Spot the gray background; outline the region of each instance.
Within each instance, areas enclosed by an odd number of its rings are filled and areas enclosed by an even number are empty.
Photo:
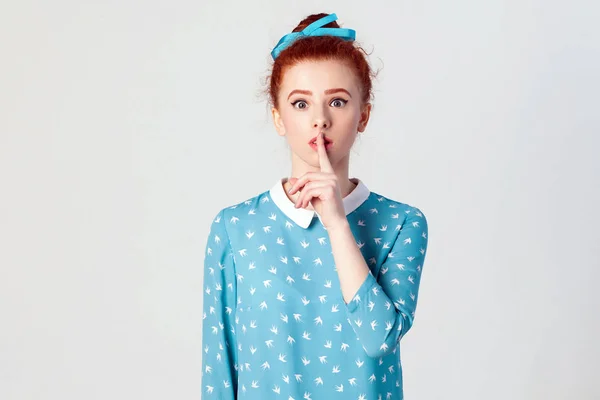
[[[274,131],[262,91],[273,45],[308,13],[336,12],[343,26],[357,29],[357,39],[370,52],[373,68],[382,70],[375,84],[375,106],[368,129],[354,148],[350,173],[364,180],[371,190],[421,208],[430,222],[429,244],[415,325],[402,342],[406,399],[599,399],[600,323],[598,233],[600,193],[599,33],[600,7],[595,1],[414,1],[410,2],[318,1],[71,1],[2,2],[0,18],[0,396],[4,400],[49,399],[198,399],[200,395],[203,250],[212,218],[222,208],[259,194],[290,172],[288,146]]]

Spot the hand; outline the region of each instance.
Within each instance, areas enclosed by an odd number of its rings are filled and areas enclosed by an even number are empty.
[[[319,158],[320,172],[309,172],[298,178],[290,178],[288,182],[292,185],[289,194],[293,194],[298,190],[302,189],[301,193],[296,200],[295,207],[305,208],[310,203],[319,215],[326,229],[347,224],[347,221],[339,184],[326,152],[322,132],[317,138],[317,150]]]

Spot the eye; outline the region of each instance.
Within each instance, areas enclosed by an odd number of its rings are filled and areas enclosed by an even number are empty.
[[[341,98],[335,98],[330,104],[339,104],[337,105],[338,106],[334,105],[334,107],[339,108],[340,108],[347,104],[348,102],[349,101]]]
[[[296,108],[301,109],[305,109],[307,106],[306,102],[303,100],[297,100],[297,101],[290,103]],[[302,107],[298,106],[302,104],[303,105]]]

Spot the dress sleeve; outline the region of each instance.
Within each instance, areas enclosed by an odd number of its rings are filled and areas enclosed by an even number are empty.
[[[422,270],[427,248],[428,225],[425,216],[418,208],[409,207],[408,212],[391,249],[377,274],[377,278],[370,273],[347,306],[347,312],[349,321],[367,354],[372,357],[381,357],[393,351],[400,340],[410,330],[414,319]]]
[[[231,400],[236,398],[237,388],[237,353],[235,333],[235,317],[237,290],[234,259],[230,241],[226,230],[224,213],[222,209],[212,222],[207,242],[204,261],[202,343],[203,354],[202,359],[202,399]]]

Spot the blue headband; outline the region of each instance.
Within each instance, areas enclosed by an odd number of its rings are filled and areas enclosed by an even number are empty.
[[[316,21],[307,26],[305,29],[299,32],[292,32],[282,37],[271,53],[272,57],[274,60],[279,56],[280,52],[289,46],[300,37],[307,36],[334,36],[339,37],[345,40],[351,41],[355,40],[356,33],[353,29],[337,28],[321,28],[325,25],[338,19],[336,15],[337,14],[333,13]]]

